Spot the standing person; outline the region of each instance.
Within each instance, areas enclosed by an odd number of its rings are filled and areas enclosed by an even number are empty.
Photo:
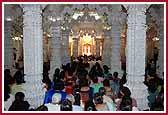
[[[116,98],[117,96],[118,98],[118,95],[120,86],[119,82],[120,84],[120,79],[118,77],[118,72],[114,72],[113,75],[113,79],[111,83],[111,87],[113,90]]]

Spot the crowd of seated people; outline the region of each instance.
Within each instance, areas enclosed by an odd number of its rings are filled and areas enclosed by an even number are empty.
[[[39,107],[35,108],[30,108],[30,103],[24,100],[24,96],[27,94],[24,94],[20,85],[21,84],[25,83],[24,79],[20,76],[23,74],[18,72],[14,77],[10,75],[10,70],[5,70],[5,76],[4,82],[5,88],[4,92],[5,110],[8,111],[138,111],[140,110],[137,105],[136,99],[131,97],[131,92],[129,88],[123,85],[127,82],[126,78],[126,74],[125,72],[121,78],[118,76],[118,72],[110,73],[109,67],[105,65],[102,68],[98,62],[97,62],[91,66],[86,64],[81,57],[78,61],[74,61],[65,65],[62,65],[62,68],[56,68],[52,81],[48,75],[48,71],[43,72],[43,79],[42,81],[44,85],[45,91],[45,96],[43,105],[39,105]],[[149,95],[148,97],[149,103],[149,107],[151,111],[156,110],[163,110],[164,106],[163,101],[164,103],[164,92],[163,81],[157,77],[145,76],[144,82],[148,88]]]

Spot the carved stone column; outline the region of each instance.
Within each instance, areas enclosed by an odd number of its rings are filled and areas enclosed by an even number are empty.
[[[111,73],[117,72],[119,73],[119,77],[121,77],[122,73],[121,75],[122,71],[121,73],[121,56],[120,52],[121,42],[121,28],[120,19],[119,15],[120,16],[119,12],[115,12],[117,13],[113,13],[111,17],[112,18],[111,21],[112,28],[111,33],[112,40],[111,43],[111,51],[112,49],[111,58]]]
[[[51,51],[50,66],[50,73],[49,71],[50,75],[49,76],[52,81],[53,77],[53,76],[56,68],[60,68],[62,64],[61,61],[61,22],[62,21],[58,20],[57,21],[52,23],[52,28],[51,26],[52,30],[51,28],[52,32],[52,36],[53,35],[51,39],[51,45],[50,47]]]
[[[110,52],[111,52],[110,48],[111,50],[110,46],[111,48],[111,40],[110,35],[110,31],[105,30],[104,35],[104,43],[103,47],[104,45],[103,50],[103,56],[102,57],[103,65],[108,65],[106,66],[110,67],[110,62],[109,64],[111,57],[110,59],[111,55]]]
[[[159,66],[158,70],[158,74],[160,78],[164,79],[164,76],[166,76],[165,74],[163,77],[164,67],[164,63],[165,65],[164,60],[164,38],[165,40],[164,35],[164,22],[161,22],[159,29],[159,49],[158,64],[158,68]]]
[[[63,51],[61,52],[63,52],[62,59],[62,64],[64,64],[64,65],[68,63],[70,63],[70,59],[69,48],[69,30],[64,30],[66,31],[62,31],[63,43],[62,42],[63,47]]]
[[[126,68],[128,76],[127,84],[130,89],[132,94],[131,97],[135,98],[137,101],[138,108],[139,108],[142,110],[147,109],[149,108],[147,102],[148,104],[147,97],[147,88],[144,84],[143,82],[144,80],[145,68],[146,42],[146,16],[145,14],[146,10],[146,6],[142,4],[141,5],[135,4],[130,4],[129,6],[128,4],[128,9],[127,14],[128,12],[128,20],[127,25],[128,23],[127,38],[127,42],[126,51],[127,49],[126,56]]]
[[[43,41],[42,22],[42,15],[41,17],[42,12],[41,5],[31,4],[27,5],[22,5],[24,14],[23,15],[23,25],[24,23],[23,32],[23,36],[24,54],[24,69],[25,79],[26,83],[24,85],[25,95],[26,101],[27,99],[32,107],[37,107],[42,104],[43,104],[44,94],[43,90],[42,89],[42,82],[43,64]]]
[[[101,39],[97,38],[96,41],[96,56],[99,57],[100,55],[100,45]]]
[[[164,39],[167,39],[165,38],[164,37],[164,9],[163,5],[160,9],[159,17],[158,17],[157,21],[160,21],[158,22],[159,24],[159,50],[158,63],[158,67],[159,67],[157,71],[158,71],[158,74],[160,78],[164,79],[164,76],[166,76],[165,73],[163,77],[163,74],[165,65],[164,60],[164,54],[165,56],[164,51]]]
[[[12,34],[11,36],[12,32],[12,21],[5,21],[4,24],[5,22],[4,29],[4,69],[10,69],[11,73],[13,73],[14,65],[14,60],[13,49],[13,45]]]
[[[78,39],[77,38],[73,38],[73,56],[76,57],[78,56]]]

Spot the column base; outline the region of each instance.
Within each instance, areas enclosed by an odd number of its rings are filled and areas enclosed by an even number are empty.
[[[131,97],[136,99],[137,103],[138,110],[139,109],[142,111],[148,109],[149,109],[147,97],[148,95],[147,88],[143,82],[144,80],[143,76],[132,75],[128,75],[127,79],[127,83],[124,85],[129,88],[131,92]]]
[[[43,104],[44,100],[45,92],[43,89],[42,82],[42,75],[38,74],[36,75],[25,75],[25,79],[26,83],[24,84],[23,85],[23,89],[24,89],[23,93],[25,94],[25,100],[29,102],[30,106],[30,108],[36,108]],[[37,79],[34,79],[35,78]]]

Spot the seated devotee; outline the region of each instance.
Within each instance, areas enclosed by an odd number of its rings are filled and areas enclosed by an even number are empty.
[[[148,95],[147,100],[148,98],[148,104],[150,108],[151,110],[152,108],[152,104],[153,106],[155,102],[156,104],[156,99],[159,94],[160,90],[161,89],[157,87],[155,78],[151,77],[151,79],[149,79],[148,84]]]
[[[62,111],[72,111],[73,110],[71,101],[70,101],[68,99],[64,100],[61,104],[60,109]]]
[[[67,81],[66,79],[65,86],[65,90],[67,94],[72,94],[73,92],[73,85],[72,80],[68,79]]]
[[[80,105],[83,109],[84,107],[86,102],[93,99],[93,90],[90,86],[89,88],[88,82],[85,78],[82,83],[81,81],[80,88],[80,96],[81,100],[80,101]]]
[[[26,101],[24,101],[24,97],[25,97],[24,93],[20,92],[17,92],[15,95],[15,99],[9,109],[9,111],[28,111],[30,106],[30,104]]]
[[[99,89],[99,93],[103,98],[103,102],[109,104],[111,107],[112,105],[114,109],[115,107],[115,111],[116,109],[115,105],[116,106],[114,102],[110,97],[105,94],[105,92],[106,92],[104,87],[102,87]]]
[[[93,88],[93,92],[94,94],[98,92],[99,92],[99,88],[103,87],[103,84],[102,83],[98,83],[98,78],[97,77],[93,77],[92,80],[93,84],[89,84],[91,85],[89,86]]]
[[[103,98],[101,94],[99,93],[95,93],[94,96],[94,101],[96,105],[96,110],[99,111],[115,111],[115,107],[110,103],[105,103],[103,102]]]
[[[152,103],[150,110],[153,111],[164,111],[164,87],[162,86],[160,91],[158,95],[158,97],[157,95],[154,103]]]
[[[83,108],[80,106],[75,104],[75,99],[73,95],[72,94],[68,94],[70,95],[67,95],[66,100],[67,98],[70,102],[71,100],[72,106],[72,111],[83,111]]]
[[[62,96],[61,101],[64,101],[67,95],[67,94],[64,90],[63,92],[64,88],[64,82],[60,80],[56,80],[54,84],[54,89],[50,89],[50,90],[46,92],[44,100],[44,104],[49,103],[51,103],[52,99],[52,96],[56,93],[60,93],[62,95],[61,98]]]
[[[31,111],[48,111],[48,110],[47,106],[43,105],[39,106],[37,109],[33,110],[35,109],[28,110]]]
[[[10,87],[9,86],[8,82],[6,78],[4,78],[4,110],[7,111],[11,105],[14,100],[14,96],[10,93],[11,91]]]
[[[4,72],[4,78],[5,78],[7,83],[9,84],[13,84],[14,82],[14,80],[11,74],[10,69],[5,69]]]
[[[94,103],[92,102],[94,101],[88,101],[85,103],[84,110],[85,111],[97,111]]]
[[[51,86],[52,88],[52,83],[48,76],[44,77],[43,77],[42,83],[43,81],[43,88],[44,92],[46,92],[50,90],[51,88],[52,90]]]
[[[13,84],[10,86],[11,90],[11,94],[14,95],[18,92],[24,92],[23,86],[22,82],[23,83],[21,80],[16,77],[14,79],[14,82],[15,80],[14,84]]]
[[[16,80],[21,83],[25,83],[24,79],[24,75],[23,70],[19,69],[15,72],[15,73],[13,77],[14,79],[18,79]]]
[[[112,88],[110,87],[110,83],[108,79],[106,79],[103,81],[103,85],[105,89],[105,95],[109,97],[114,101],[115,99],[115,95]]]
[[[132,104],[133,105],[131,105],[133,109],[134,107],[136,111],[137,107],[137,103],[135,99],[131,97],[131,90],[130,92],[129,88],[125,87],[122,87],[119,92],[119,95],[117,99],[115,100],[117,104],[117,111],[120,111],[120,105],[122,101],[122,99],[124,96],[127,97],[131,98],[132,100],[131,99]]]
[[[55,93],[52,97],[52,102],[50,103],[45,104],[45,105],[48,109],[48,111],[60,111],[61,98],[62,98],[61,94],[59,93]]]
[[[132,111],[132,101],[131,97],[127,96],[123,96],[122,100],[120,104],[120,110],[123,111]]]
[[[103,75],[105,79],[109,79],[109,74],[110,74],[109,70],[110,68],[106,65],[104,65],[103,68]]]

